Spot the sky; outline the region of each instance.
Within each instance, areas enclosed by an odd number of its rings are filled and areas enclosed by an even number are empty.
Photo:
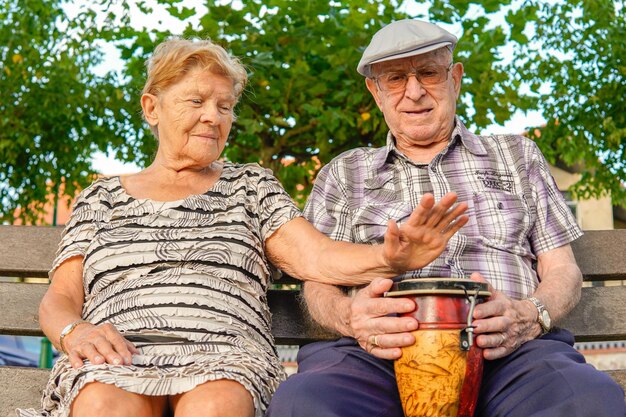
[[[510,120],[503,125],[493,124],[480,132],[484,134],[516,134],[524,132],[527,126],[536,126],[545,122],[539,111],[524,113],[518,110]],[[171,17],[164,7],[156,5],[150,19],[142,18],[141,13],[136,13],[132,23],[137,27],[156,29],[168,29],[175,33],[181,33],[185,26],[180,20]],[[93,166],[95,170],[106,175],[113,175],[137,172],[141,169],[135,164],[122,163],[109,154],[97,153],[93,160]],[[102,64],[94,68],[95,73],[103,73],[113,68],[121,68],[123,64],[113,46],[104,46],[107,57]],[[190,22],[195,25],[199,21],[199,17],[206,13],[205,0],[183,0],[181,4],[196,9],[198,17],[191,17]],[[429,3],[410,0],[404,3],[403,8],[410,13],[425,13]],[[66,11],[71,16],[83,4],[88,4],[92,2],[85,0],[76,0],[72,3],[66,5]],[[462,36],[462,28],[447,27],[445,28],[457,36]],[[495,18],[492,24],[498,24],[503,15]]]

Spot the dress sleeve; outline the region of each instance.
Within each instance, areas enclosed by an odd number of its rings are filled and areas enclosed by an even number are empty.
[[[261,227],[261,237],[264,242],[277,230],[284,224],[293,219],[302,215],[295,203],[269,169],[260,168],[261,172],[259,178],[257,190],[259,223]]]
[[[70,258],[77,256],[85,257],[88,245],[93,241],[95,235],[97,211],[93,208],[96,191],[93,185],[80,193],[72,208],[72,212],[63,232],[49,275],[51,279],[55,270],[65,261]]]
[[[580,237],[583,233],[566,203],[549,170],[547,162],[534,142],[528,141],[531,147],[529,168],[528,172],[532,191],[532,198],[536,205],[536,218],[535,223],[530,232],[530,240],[534,253],[537,254],[566,245]]]

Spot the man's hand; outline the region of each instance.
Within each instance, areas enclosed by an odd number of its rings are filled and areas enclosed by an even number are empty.
[[[492,294],[489,300],[476,306],[473,314],[477,345],[483,349],[483,355],[485,359],[490,360],[498,359],[506,356],[518,349],[522,344],[537,337],[541,334],[541,328],[537,321],[537,309],[528,301],[511,299],[503,293],[495,290],[490,284],[488,289]],[[478,273],[473,273],[470,278],[479,282],[488,282]]]
[[[409,299],[393,297],[383,297],[383,294],[391,288],[393,281],[389,279],[374,279],[368,286],[358,291],[352,300],[350,310],[350,327],[352,331],[352,335],[359,343],[362,348],[379,358],[393,360],[398,358],[402,355],[401,348],[415,344],[415,339],[411,332],[418,329],[418,322],[414,318],[388,316],[391,314],[412,312],[415,308],[415,303]]]
[[[447,194],[436,204],[432,194],[426,194],[422,197],[418,206],[413,212],[406,223],[399,228],[393,219],[389,221],[387,231],[384,237],[383,255],[386,262],[390,267],[399,272],[410,270],[420,269],[433,261],[443,252],[449,239],[468,222],[468,216],[462,214],[467,210],[467,204],[463,202],[452,208],[457,200],[457,195],[452,192]]]
[[[124,338],[112,324],[102,324],[97,326],[92,324],[83,324],[78,327],[64,339],[64,346],[67,351],[68,357],[72,366],[77,369],[83,366],[83,360],[87,359],[93,364],[100,364],[107,363],[117,365],[131,365],[132,354],[140,353],[135,346]]]

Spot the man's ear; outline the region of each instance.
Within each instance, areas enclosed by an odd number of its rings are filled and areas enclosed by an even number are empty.
[[[365,81],[368,89],[374,98],[377,105],[380,110],[382,111],[381,106],[380,93],[377,86],[375,81],[374,80],[370,78],[366,78]]]
[[[141,105],[144,117],[150,126],[154,126],[158,125],[158,112],[156,111],[158,100],[157,96],[150,94],[146,93],[141,96]]]
[[[458,99],[460,92],[464,70],[463,64],[459,62],[455,62],[453,66],[451,71],[452,73],[452,77],[454,82],[454,86],[456,94],[457,99]]]

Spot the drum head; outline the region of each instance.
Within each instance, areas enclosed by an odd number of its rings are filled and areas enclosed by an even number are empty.
[[[446,278],[424,278],[422,279],[409,279],[394,283],[391,290],[385,293],[385,296],[393,297],[396,296],[419,295],[425,294],[434,295],[438,294],[461,295],[477,295],[480,297],[488,297],[492,295],[488,290],[488,284],[474,281],[468,279]]]

